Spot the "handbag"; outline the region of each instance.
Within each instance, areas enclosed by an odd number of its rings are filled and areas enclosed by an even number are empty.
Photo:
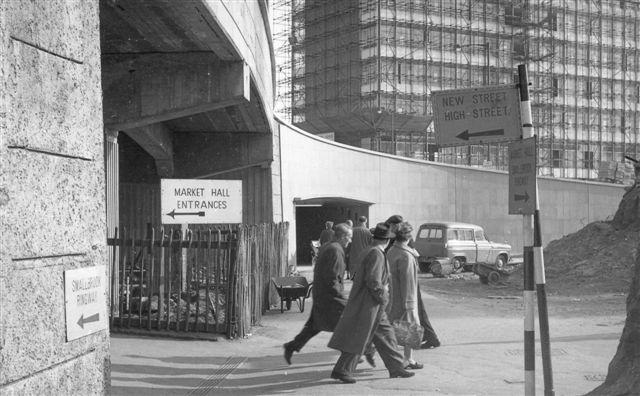
[[[424,331],[423,327],[418,323],[413,323],[403,319],[407,318],[405,313],[400,320],[393,320],[392,324],[396,337],[398,345],[411,347],[413,349],[420,349],[421,344]]]

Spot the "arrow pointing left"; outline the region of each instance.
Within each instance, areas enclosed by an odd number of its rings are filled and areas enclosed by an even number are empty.
[[[94,322],[98,322],[99,320],[99,313],[97,313],[84,318],[84,314],[83,313],[77,323],[80,327],[84,329],[84,324]]]
[[[493,130],[490,130],[478,132],[469,133],[468,129],[464,131],[456,136],[459,139],[467,141],[474,138],[478,137],[493,136],[503,136],[504,134],[504,129],[497,129]]]
[[[170,213],[167,213],[168,216],[170,216],[175,219],[175,216],[196,216],[203,217],[205,216],[205,212],[204,211],[194,212],[176,212],[174,208]]]

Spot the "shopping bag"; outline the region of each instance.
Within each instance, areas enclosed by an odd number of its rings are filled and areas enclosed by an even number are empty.
[[[418,349],[420,348],[424,331],[423,327],[417,323],[413,323],[403,320],[395,320],[392,324],[394,329],[398,345],[411,347],[413,349]]]

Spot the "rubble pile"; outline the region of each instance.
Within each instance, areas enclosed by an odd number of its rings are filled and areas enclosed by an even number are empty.
[[[544,250],[546,281],[549,294],[568,295],[603,293],[628,293],[633,273],[638,246],[640,242],[640,186],[634,185],[624,196],[613,220],[605,222],[596,222],[588,224],[583,228],[576,232],[550,242]],[[522,271],[519,271],[518,276],[512,276],[509,283],[522,287]]]

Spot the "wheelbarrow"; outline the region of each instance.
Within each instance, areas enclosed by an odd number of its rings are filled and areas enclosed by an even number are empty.
[[[509,271],[504,269],[498,269],[495,264],[475,263],[472,267],[474,273],[478,275],[481,283],[486,284],[493,285],[497,285],[502,283],[508,279],[510,275],[513,271]]]
[[[310,297],[313,282],[309,283],[305,277],[301,276],[289,276],[285,277],[273,277],[271,279],[277,291],[281,301],[281,313],[284,312],[285,304],[287,310],[291,310],[292,301],[296,301],[301,312],[304,312],[305,300]]]

